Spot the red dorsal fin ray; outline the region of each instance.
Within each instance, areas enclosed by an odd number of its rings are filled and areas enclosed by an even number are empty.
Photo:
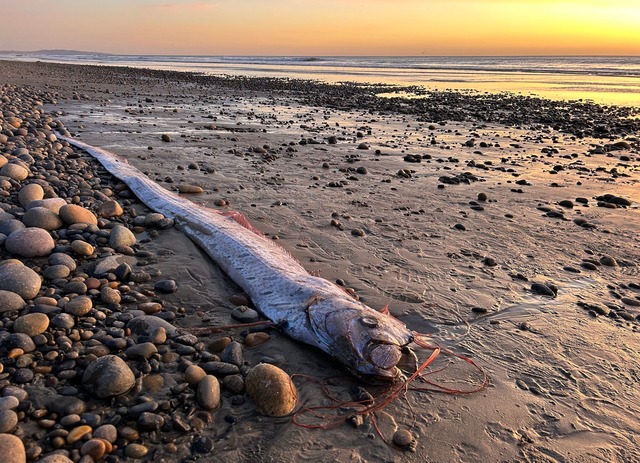
[[[262,232],[257,229],[251,224],[246,216],[240,212],[231,210],[227,211],[221,212],[222,215],[230,218],[243,227],[247,229],[261,237],[267,239],[267,238]]]

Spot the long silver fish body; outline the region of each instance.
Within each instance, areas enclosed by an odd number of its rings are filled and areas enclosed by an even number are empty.
[[[316,347],[332,356],[355,375],[364,380],[392,381],[399,377],[400,371],[396,366],[401,357],[401,348],[413,341],[413,335],[404,324],[393,317],[378,312],[351,297],[336,285],[322,278],[310,275],[295,258],[278,245],[215,210],[202,207],[158,185],[120,156],[77,140],[59,135],[58,137],[87,152],[99,161],[110,173],[124,182],[139,199],[152,209],[174,219],[194,242],[201,247],[224,272],[248,294],[257,310],[270,320],[277,323],[285,334],[294,339]]]

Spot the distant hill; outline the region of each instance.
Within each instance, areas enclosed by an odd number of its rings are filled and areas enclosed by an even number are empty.
[[[7,50],[1,50],[0,54],[10,54],[33,55],[79,55],[106,56],[110,55],[109,53],[97,52],[92,52],[75,50],[59,49],[44,49],[42,50],[29,51]]]

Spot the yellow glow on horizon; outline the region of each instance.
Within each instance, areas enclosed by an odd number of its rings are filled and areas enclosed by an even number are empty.
[[[19,50],[62,48],[132,54],[330,55],[507,55],[540,54],[617,54],[640,55],[640,0],[515,0],[323,0],[242,0],[152,0],[93,2],[78,0],[25,0],[12,5],[12,21],[5,23],[0,33],[2,48]],[[47,18],[26,33],[23,26],[43,15]]]

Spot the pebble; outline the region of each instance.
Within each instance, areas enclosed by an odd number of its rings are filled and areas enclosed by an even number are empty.
[[[104,424],[95,429],[93,433],[92,432],[93,437],[103,439],[111,443],[115,443],[118,436],[118,432],[116,427],[111,424]]]
[[[63,265],[69,268],[70,271],[74,271],[77,266],[76,262],[70,255],[62,253],[52,253],[48,259],[48,264],[53,266],[56,265]]]
[[[64,307],[64,311],[77,317],[81,317],[86,315],[90,312],[93,307],[93,303],[91,298],[86,296],[79,296],[72,299],[66,303]],[[77,291],[80,292],[86,292],[86,288],[85,291]]]
[[[231,392],[235,394],[240,394],[244,392],[244,379],[242,375],[238,374],[233,374],[235,375],[231,375],[225,376],[222,380],[222,384],[224,388]]]
[[[84,223],[88,224],[97,225],[97,217],[89,210],[77,205],[73,204],[68,204],[61,207],[59,211],[59,215],[63,222],[69,225],[80,223]]]
[[[179,184],[178,189],[179,193],[184,194],[200,194],[204,192],[203,188],[199,186],[195,185],[187,184]]]
[[[109,239],[109,244],[112,248],[116,249],[123,246],[131,246],[135,245],[137,241],[135,235],[129,229],[122,225],[116,225],[111,231]]]
[[[187,383],[191,385],[195,385],[199,383],[207,374],[200,366],[196,365],[191,365],[185,370],[184,378]]]
[[[244,342],[245,346],[249,347],[253,347],[263,343],[270,339],[270,335],[265,332],[256,332],[254,333],[250,333],[245,337]]]
[[[400,447],[407,447],[411,446],[414,442],[414,438],[410,431],[404,429],[400,429],[395,432],[392,439],[394,444]]]
[[[556,293],[553,289],[548,286],[544,284],[538,283],[533,283],[531,286],[531,290],[534,294],[538,294],[546,296],[555,297]]]
[[[47,199],[36,200],[29,202],[25,207],[26,210],[36,207],[43,207],[57,214],[59,213],[61,207],[66,205],[68,203],[62,198],[45,198]]]
[[[37,200],[42,200],[44,197],[44,189],[39,184],[35,183],[31,183],[21,187],[18,193],[18,201],[23,207],[32,201]]]
[[[214,447],[214,440],[206,436],[202,436],[194,441],[193,446],[193,450],[198,453],[209,454],[213,451]]]
[[[14,332],[19,333],[23,333],[32,337],[45,332],[49,326],[49,318],[47,315],[40,313],[31,313],[18,317],[15,321],[13,327]]]
[[[105,304],[119,304],[121,301],[121,295],[119,291],[110,287],[105,285],[101,290],[100,295],[100,300]]]
[[[25,180],[29,174],[29,170],[22,166],[18,164],[13,163],[9,163],[0,168],[0,176],[6,177],[10,178],[14,180],[21,181]]]
[[[245,386],[247,393],[253,400],[256,404],[259,413],[269,416],[284,416],[290,413],[294,408],[297,402],[297,391],[288,374],[279,368],[273,365],[264,363],[260,363],[251,369],[246,377]]]
[[[79,398],[74,396],[64,396],[56,394],[48,398],[45,402],[45,407],[52,413],[65,416],[74,414],[81,415],[87,410],[87,404]]]
[[[24,353],[28,353],[33,352],[36,348],[35,344],[30,336],[24,333],[13,333],[5,338],[4,342],[4,346],[10,349],[21,349]]]
[[[7,396],[3,397],[0,397],[0,410],[14,410],[19,406],[20,402],[17,397],[11,396]]]
[[[135,334],[139,335],[148,336],[155,330],[158,328],[164,328],[166,334],[170,337],[176,336],[178,333],[177,329],[170,323],[158,317],[150,315],[145,315],[134,318],[127,323],[127,327]]]
[[[154,285],[155,290],[165,293],[172,293],[176,291],[177,291],[177,285],[176,281],[171,279],[166,279],[168,280],[161,280],[157,282],[156,281],[155,287]]]
[[[259,313],[255,310],[248,307],[244,305],[236,306],[231,313],[231,317],[236,320],[242,323],[252,323],[258,321],[259,317]]]
[[[126,393],[134,386],[135,380],[134,374],[124,360],[114,355],[107,355],[97,359],[88,366],[83,375],[82,382],[94,395],[100,398],[105,398],[120,395]]]
[[[119,217],[123,215],[124,212],[121,205],[117,201],[113,200],[109,200],[103,202],[98,208],[98,214],[100,217],[107,218]]]
[[[210,342],[208,346],[208,350],[211,352],[220,352],[228,345],[232,342],[232,338],[227,336],[220,338],[218,338]]]
[[[68,444],[73,444],[82,439],[86,435],[92,432],[92,428],[87,425],[81,425],[71,430],[67,436],[66,440]]]
[[[146,446],[139,444],[132,443],[127,445],[124,450],[124,455],[130,458],[137,459],[142,458],[147,455],[148,449]]]
[[[53,265],[45,269],[42,274],[45,279],[50,280],[63,279],[69,276],[71,272],[69,268],[65,265]]]
[[[94,252],[94,247],[90,244],[84,241],[80,240],[74,240],[71,244],[71,248],[77,255],[82,256],[91,256]]]
[[[26,453],[24,445],[19,437],[11,434],[0,433],[0,455],[2,455],[2,463],[26,463]]]
[[[148,342],[144,342],[139,344],[136,344],[126,349],[125,353],[127,357],[134,360],[147,359],[151,358],[155,353],[158,353],[158,350],[154,343]]]
[[[240,367],[242,366],[244,361],[243,359],[242,344],[236,341],[234,341],[227,345],[221,353],[220,356],[221,361]]]
[[[2,289],[0,292],[0,314],[7,312],[16,312],[20,310],[26,306],[26,303],[20,295],[13,292]],[[2,273],[0,268],[0,274]]]
[[[218,380],[215,376],[207,375],[198,383],[196,398],[199,405],[206,410],[212,410],[218,408],[220,404],[220,385]]]
[[[91,457],[94,461],[100,460],[105,454],[107,449],[106,441],[96,438],[92,438],[83,444],[80,450],[81,455],[87,455]]]
[[[0,433],[9,433],[13,431],[16,427],[18,423],[18,417],[16,413],[12,410],[5,409],[0,411]]]
[[[605,266],[612,267],[618,267],[618,263],[613,257],[607,256],[602,256],[600,259],[600,263]]]
[[[62,454],[51,454],[46,456],[39,460],[38,459],[38,463],[74,463],[74,461],[70,459],[66,456]]]
[[[33,207],[26,211],[22,218],[23,224],[27,227],[37,227],[48,231],[60,229],[64,224],[58,214],[44,207]]]
[[[7,251],[17,256],[30,258],[49,255],[55,247],[55,243],[51,235],[46,229],[32,227],[16,230],[6,237],[5,246]]]

